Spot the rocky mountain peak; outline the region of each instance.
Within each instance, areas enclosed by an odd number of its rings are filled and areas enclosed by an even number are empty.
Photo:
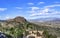
[[[13,22],[11,21],[16,22],[23,23],[27,21],[24,17],[18,16],[12,19],[6,20],[9,22]]]
[[[14,21],[18,22],[22,22],[20,23],[25,22],[26,22],[26,19],[24,17],[18,16],[14,18]]]

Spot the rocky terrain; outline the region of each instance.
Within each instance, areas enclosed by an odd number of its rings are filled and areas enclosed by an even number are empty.
[[[45,18],[41,19],[36,19],[29,21],[36,24],[40,26],[40,27],[44,27],[41,29],[46,29],[47,30],[51,33],[57,35],[59,38],[60,36],[60,18]]]
[[[22,33],[24,32],[28,29],[29,30],[46,30],[51,34],[53,35],[60,36],[60,32],[59,28],[55,28],[47,26],[44,25],[48,23],[42,24],[38,23],[40,24],[35,24],[32,22],[27,21],[24,17],[18,16],[16,17],[12,19],[4,20],[0,20],[0,31],[6,34],[10,35],[14,38],[18,38],[22,35],[20,34],[24,34]],[[53,33],[54,34],[52,34],[52,33]]]

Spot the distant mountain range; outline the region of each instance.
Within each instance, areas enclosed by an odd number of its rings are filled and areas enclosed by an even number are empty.
[[[60,18],[39,18],[30,20],[28,21],[32,22],[55,22],[59,21],[60,23]]]
[[[7,20],[0,20],[0,22],[5,22]]]

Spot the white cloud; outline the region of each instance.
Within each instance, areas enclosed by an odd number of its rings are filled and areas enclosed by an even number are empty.
[[[18,9],[22,9],[24,8],[18,7],[15,8]]]
[[[4,19],[3,20],[11,18],[8,16],[0,16],[0,19]]]
[[[56,15],[60,14],[60,11],[58,11],[55,9],[51,9],[51,7],[54,8],[54,7],[58,7],[59,6],[60,8],[60,4],[57,4],[53,5],[45,6],[41,9],[38,7],[31,7],[30,13],[31,12],[30,16],[32,17],[41,16],[49,16]]]
[[[32,17],[40,15],[39,13],[34,13],[30,15]]]
[[[6,8],[0,8],[0,11],[4,11],[8,9]]]
[[[37,10],[41,8],[38,7],[29,7],[33,10]]]
[[[7,16],[4,18],[8,19],[11,17]]]
[[[53,2],[56,4],[60,4],[60,2]]]
[[[49,15],[47,16],[52,15],[60,14],[60,12],[52,9],[44,9],[42,10],[41,10],[37,13],[33,13],[30,15],[31,17],[40,16],[46,16]]]
[[[34,3],[28,3],[28,5],[34,5]]]
[[[39,12],[38,9],[35,15],[47,14],[48,14],[49,9],[47,8],[43,9],[39,9]]]
[[[1,19],[1,15],[0,17]]]
[[[50,10],[47,8],[46,7],[43,11],[42,9],[43,13],[46,13]]]
[[[42,9],[41,9],[38,7],[32,7],[30,13],[31,11],[31,15],[29,16],[38,16],[42,14],[48,14],[49,9],[48,8]]]
[[[53,5],[45,6],[45,8],[50,8],[53,7],[51,8],[59,6],[60,8],[60,4],[57,4]]]
[[[40,2],[37,4],[44,4],[46,2]]]
[[[38,7],[28,7],[32,9],[31,10],[27,12],[32,13],[36,13],[38,9],[39,10],[41,8]]]

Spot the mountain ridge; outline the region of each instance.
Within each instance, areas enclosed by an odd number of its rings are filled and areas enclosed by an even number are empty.
[[[35,22],[47,22],[52,21],[50,22],[55,21],[60,21],[60,18],[36,18],[38,19],[33,19],[28,21]]]

